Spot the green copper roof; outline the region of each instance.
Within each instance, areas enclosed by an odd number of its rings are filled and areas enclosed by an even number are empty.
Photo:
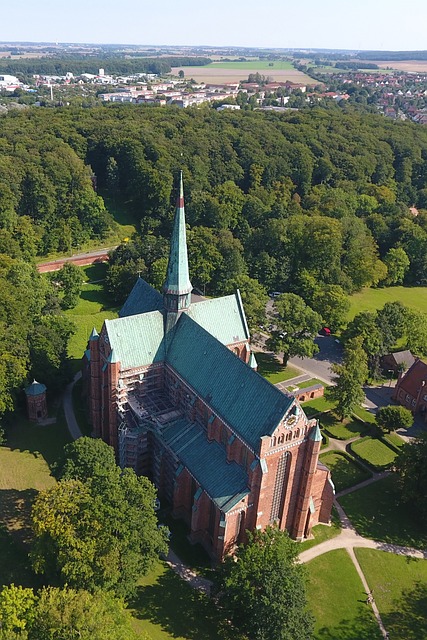
[[[163,309],[163,297],[159,292],[142,279],[138,278],[131,292],[125,302],[119,314],[120,317],[129,316]]]
[[[236,462],[227,462],[225,449],[215,441],[209,442],[202,427],[185,419],[183,419],[169,425],[163,430],[162,438],[184,465],[197,480],[201,486],[222,511],[226,512],[230,510],[249,493],[248,486],[248,476]]]
[[[94,326],[90,335],[89,340],[90,341],[98,340],[99,338],[98,332],[97,331],[95,327]]]
[[[312,429],[310,433],[309,438],[313,441],[317,442],[322,440],[322,436],[320,430],[318,421],[316,421],[316,424]]]
[[[111,348],[114,352],[114,360],[121,363],[121,368],[128,368],[142,366],[163,361],[165,357],[163,315],[158,311],[104,321]]]
[[[180,192],[177,203],[175,215],[173,231],[171,241],[169,259],[166,278],[163,289],[166,294],[170,294],[183,295],[191,292],[192,286],[189,277],[186,236],[185,215],[182,173],[181,171],[180,180]]]
[[[254,451],[258,450],[261,436],[271,435],[294,401],[284,394],[248,366],[187,315],[182,313],[176,326],[174,337],[167,353],[167,361],[193,388],[200,397],[204,398],[216,413],[223,418],[238,435],[251,446]]]
[[[186,312],[196,323],[200,325],[223,344],[227,345],[235,342],[246,341],[249,337],[249,333],[243,308],[240,297],[237,293],[232,295],[209,299],[192,304]]]
[[[45,392],[47,388],[46,387],[43,383],[41,383],[37,382],[34,378],[34,380],[25,390],[26,395],[29,396],[36,396],[40,395]]]
[[[256,358],[253,352],[251,352],[249,361],[249,365],[252,369],[256,369],[258,365],[257,362]]]

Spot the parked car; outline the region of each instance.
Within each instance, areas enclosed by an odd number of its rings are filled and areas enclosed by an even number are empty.
[[[331,330],[327,327],[323,327],[319,332],[321,335],[326,336],[330,336],[331,334]]]

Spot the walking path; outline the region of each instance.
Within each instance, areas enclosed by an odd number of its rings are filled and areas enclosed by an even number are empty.
[[[75,374],[75,375],[71,383],[66,386],[63,397],[63,407],[68,429],[71,436],[73,440],[79,439],[83,435],[75,417],[73,406],[72,397],[72,392],[74,385],[81,377],[81,370]]]
[[[190,586],[208,595],[211,593],[212,581],[198,575],[181,561],[177,555],[170,548],[166,561],[172,570],[184,580],[189,583]]]
[[[323,554],[336,549],[345,549],[348,553],[361,580],[367,595],[367,603],[371,605],[381,632],[384,638],[388,638],[388,635],[375,602],[371,595],[371,591],[358,561],[354,552],[354,548],[369,548],[388,552],[409,557],[423,559],[427,559],[427,551],[422,551],[407,547],[376,541],[359,535],[353,526],[350,520],[336,498],[334,504],[339,514],[342,530],[340,534],[336,537],[319,544],[303,552],[299,556],[300,562],[305,563]],[[380,478],[373,478],[350,489],[352,491],[361,486],[378,480]],[[349,491],[345,491],[339,495],[343,495]]]

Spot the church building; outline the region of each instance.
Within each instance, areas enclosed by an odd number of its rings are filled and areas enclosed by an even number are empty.
[[[190,530],[190,539],[203,545],[214,560],[219,560],[245,538],[246,530],[263,529],[274,522],[297,540],[306,539],[315,523],[329,523],[334,493],[329,471],[319,460],[321,434],[316,420],[309,420],[296,399],[283,393],[256,372],[256,360],[250,345],[250,336],[239,291],[232,295],[208,299],[193,294],[188,265],[182,175],[175,217],[166,280],[161,294],[139,277],[117,319],[106,320],[99,335],[93,329],[83,360],[83,378],[93,432],[115,448],[119,463],[149,477],[157,487],[160,498],[171,505],[173,515],[185,520]]]

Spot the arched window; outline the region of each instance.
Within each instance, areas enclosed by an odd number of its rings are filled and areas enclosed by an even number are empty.
[[[235,347],[233,351],[236,356],[239,357],[240,357],[240,349],[237,347]]]
[[[271,440],[271,447],[275,447],[276,445],[276,436],[273,436]]]

